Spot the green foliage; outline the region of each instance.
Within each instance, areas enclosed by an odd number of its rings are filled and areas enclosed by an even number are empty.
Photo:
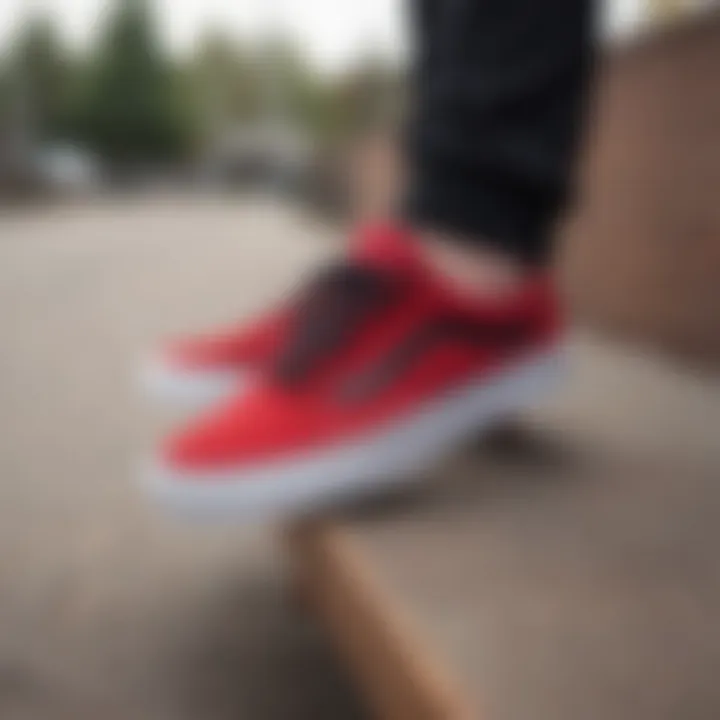
[[[116,163],[127,164],[175,160],[182,156],[187,146],[187,128],[175,72],[160,50],[150,10],[145,0],[119,0],[95,57],[91,59],[87,90],[79,116],[78,125],[84,140],[101,156]]]
[[[334,145],[371,121],[398,93],[397,74],[378,60],[368,59],[341,76],[325,77],[312,68],[300,48],[281,35],[254,46],[243,44],[216,31],[205,34],[191,57],[181,60],[169,59],[158,40],[150,0],[115,0],[95,51],[74,57],[60,44],[54,26],[47,18],[35,17],[15,44],[10,61],[0,66],[0,113],[15,102],[15,122],[24,117],[36,144],[67,139],[79,142],[113,165],[142,165],[177,162],[212,144],[214,138],[276,119],[301,131],[319,146]]]
[[[55,140],[63,133],[67,118],[67,95],[69,71],[67,56],[53,25],[47,18],[37,16],[30,21],[16,44],[10,63],[12,75],[5,83],[5,91],[8,103],[12,97],[15,102],[23,104],[25,121],[31,125],[31,131],[37,141]]]
[[[184,93],[192,119],[196,144],[201,146],[226,129],[241,124],[248,124],[259,120],[263,102],[261,79],[257,70],[257,60],[249,53],[244,52],[242,46],[214,30],[200,39],[197,51],[183,69]]]
[[[6,64],[0,62],[0,128],[6,122],[10,111],[12,93],[11,74],[9,69]]]

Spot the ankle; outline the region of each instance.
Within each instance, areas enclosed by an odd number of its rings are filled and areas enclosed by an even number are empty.
[[[527,273],[526,268],[517,260],[480,244],[476,247],[459,241],[458,237],[451,234],[434,231],[421,231],[418,236],[423,247],[429,264],[458,288],[462,293],[501,297],[511,294],[520,286]]]

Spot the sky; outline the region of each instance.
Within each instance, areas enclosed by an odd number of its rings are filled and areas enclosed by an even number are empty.
[[[359,55],[372,51],[391,58],[403,58],[406,46],[406,37],[403,31],[403,5],[408,0],[155,0],[166,42],[174,51],[183,52],[191,48],[199,30],[209,26],[217,26],[240,37],[262,35],[268,27],[280,28],[299,40],[306,48],[318,67],[331,72],[343,68]],[[71,43],[82,46],[91,40],[106,7],[106,0],[0,0],[0,47],[5,46],[29,12],[35,9],[47,10],[56,16],[64,34]],[[609,13],[612,27],[621,31],[629,26],[637,16],[643,0],[610,0]]]
[[[285,31],[303,43],[318,66],[329,70],[340,69],[358,55],[373,50],[390,57],[401,57],[405,49],[401,0],[254,0],[155,0],[165,39],[173,50],[182,52],[190,48],[199,31],[208,27],[219,27],[232,35],[259,37],[271,27]],[[63,34],[73,44],[83,45],[90,41],[107,6],[106,0],[0,0],[0,46],[5,45],[24,18],[34,9],[47,10],[58,18]]]

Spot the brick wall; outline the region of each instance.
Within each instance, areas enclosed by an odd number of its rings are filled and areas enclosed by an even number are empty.
[[[579,211],[569,224],[563,247],[563,270],[574,307],[582,318],[612,331],[647,340],[680,353],[720,360],[720,11],[608,54],[603,70],[581,187]]]

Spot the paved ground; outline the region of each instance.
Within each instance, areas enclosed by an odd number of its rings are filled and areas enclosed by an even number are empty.
[[[720,625],[717,621],[720,596],[720,378],[700,375],[624,346],[578,337],[570,349],[571,371],[561,391],[526,417],[524,433],[505,437],[505,442],[481,446],[441,468],[408,504],[397,503],[387,512],[360,513],[342,527],[354,550],[361,555],[395,608],[401,607],[419,638],[456,682],[480,717],[498,720],[716,720],[720,715]]]
[[[356,716],[350,693],[316,631],[284,602],[280,554],[263,532],[191,528],[169,521],[147,506],[133,483],[134,464],[156,434],[175,419],[143,404],[132,385],[138,354],[161,334],[223,321],[253,311],[326,248],[312,242],[312,230],[271,206],[254,202],[166,198],[43,210],[0,217],[0,653],[0,717],[4,720],[75,720],[90,719],[159,720],[300,718],[350,718]]]

